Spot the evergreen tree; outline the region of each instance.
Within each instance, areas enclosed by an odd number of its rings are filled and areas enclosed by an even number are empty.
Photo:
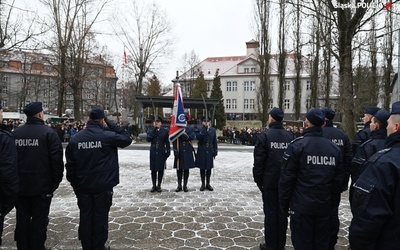
[[[215,115],[216,124],[215,126],[216,128],[221,130],[226,124],[226,118],[224,105],[223,98],[223,94],[221,88],[221,84],[220,77],[217,69],[217,71],[214,78],[210,98],[217,99],[219,100],[219,102],[216,106]]]
[[[155,97],[160,96],[161,92],[161,84],[159,80],[156,75],[153,75],[152,78],[148,79],[147,91],[147,95],[150,97]],[[149,113],[155,116],[157,115],[163,117],[162,108],[156,108],[156,110],[155,110],[152,108],[151,107]]]
[[[192,96],[190,97],[197,98],[203,98],[201,97],[207,98],[207,83],[206,83],[204,78],[204,74],[201,72],[197,78],[194,83],[194,86],[192,92]]]
[[[197,78],[194,83],[194,86],[192,92],[192,98],[202,98],[206,99],[208,97],[207,94],[207,83],[206,83],[204,78],[204,74],[201,72]],[[196,109],[194,112],[194,114],[196,119],[201,119],[203,115],[207,114],[206,113],[206,110],[202,109]],[[207,110],[208,113],[210,111],[208,110]]]

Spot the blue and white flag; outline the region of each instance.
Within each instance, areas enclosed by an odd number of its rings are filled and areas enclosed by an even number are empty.
[[[184,133],[186,125],[186,117],[184,111],[183,99],[181,90],[180,85],[181,84],[177,83],[174,95],[174,101],[169,132],[169,140],[172,142],[176,140],[182,133]]]

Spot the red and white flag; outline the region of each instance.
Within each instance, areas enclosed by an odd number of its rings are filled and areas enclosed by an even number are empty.
[[[124,47],[123,60],[123,64],[126,65],[127,63],[127,55]]]
[[[186,119],[184,111],[183,99],[181,90],[180,85],[181,84],[177,83],[174,95],[174,101],[169,132],[169,140],[172,142],[176,140],[182,133],[184,133],[186,125]]]

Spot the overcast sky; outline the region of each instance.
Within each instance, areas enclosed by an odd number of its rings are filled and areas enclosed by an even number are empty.
[[[170,84],[172,79],[176,76],[176,71],[182,67],[181,57],[186,53],[190,53],[193,49],[201,61],[208,57],[221,56],[237,56],[246,54],[246,47],[245,43],[254,38],[254,29],[250,26],[254,19],[252,14],[254,2],[253,0],[155,0],[155,2],[165,10],[173,28],[173,34],[176,38],[173,57],[160,73],[159,78],[164,85]],[[121,61],[118,56],[117,61]]]

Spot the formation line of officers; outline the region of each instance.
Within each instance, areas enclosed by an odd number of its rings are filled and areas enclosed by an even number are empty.
[[[196,167],[200,169],[201,182],[200,191],[208,190],[212,191],[214,190],[210,183],[210,178],[214,164],[214,160],[218,153],[218,148],[216,130],[210,124],[210,118],[206,116],[202,118],[202,126],[196,130],[189,126],[185,127],[184,131],[177,139],[173,141],[174,167],[176,169],[178,186],[175,191],[178,192],[183,191],[188,193],[189,170]],[[171,153],[168,129],[162,127],[162,119],[158,115],[154,120],[153,127],[147,131],[147,136],[146,141],[151,142],[150,151],[150,165],[152,184],[151,192],[162,192],[161,186],[167,159]],[[197,153],[191,141],[198,139],[198,144]]]
[[[257,140],[254,150],[253,178],[262,193],[264,215],[265,242],[260,244],[260,250],[285,250],[288,217],[290,217],[291,240],[295,250],[334,250],[337,242],[339,229],[339,206],[342,193],[348,189],[350,181],[349,195],[352,217],[348,237],[351,250],[400,250],[400,101],[392,104],[390,113],[373,106],[366,107],[363,120],[364,126],[351,141],[343,130],[333,126],[334,112],[331,108],[325,107],[321,109],[313,108],[307,112],[305,123],[306,128],[300,137],[294,138],[292,133],[285,130],[282,122],[284,115],[281,109],[274,107],[269,114],[269,129],[261,133]]]
[[[59,136],[52,128],[45,125],[43,120],[44,116],[41,102],[32,102],[25,107],[23,111],[27,117],[26,123],[11,132],[0,130],[0,183],[1,187],[0,198],[0,229],[2,234],[4,218],[15,206],[16,210],[16,224],[14,236],[18,250],[43,250],[48,249],[45,245],[50,207],[54,191],[58,188],[63,176],[64,169],[62,144]],[[106,244],[108,237],[108,218],[113,196],[113,187],[119,183],[118,147],[122,148],[132,144],[132,139],[129,133],[123,128],[118,126],[107,119],[103,109],[94,108],[90,113],[86,128],[71,137],[65,152],[66,160],[65,166],[67,179],[70,183],[76,196],[80,214],[78,237],[84,250],[99,250],[110,249]],[[3,111],[0,104],[0,121],[3,117]]]

